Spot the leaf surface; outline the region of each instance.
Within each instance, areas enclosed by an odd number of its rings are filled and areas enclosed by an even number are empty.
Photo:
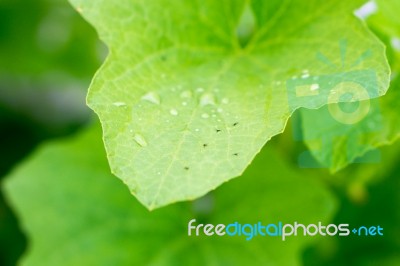
[[[392,78],[390,89],[386,95],[378,99],[374,99],[369,101],[350,103],[346,106],[342,104],[332,104],[317,110],[300,110],[302,123],[300,131],[303,139],[310,150],[310,154],[316,158],[320,166],[328,168],[334,173],[352,163],[376,163],[386,159],[381,157],[381,153],[377,148],[394,143],[400,136],[400,121],[398,113],[398,100],[400,96],[400,20],[395,11],[400,2],[396,1],[377,1],[377,12],[367,19],[368,24],[385,43],[388,57],[392,70]],[[306,152],[304,158],[300,159],[300,164],[312,166],[313,162]],[[371,83],[360,80],[360,85],[367,86]],[[366,106],[368,111],[364,111]]]
[[[292,112],[299,107],[316,108],[328,103],[344,100],[329,96],[335,84],[350,80],[363,79],[375,84],[370,94],[361,93],[353,95],[355,99],[366,99],[382,95],[388,87],[389,69],[385,58],[383,45],[351,13],[363,1],[249,1],[239,0],[211,1],[121,0],[116,3],[103,0],[70,0],[76,8],[98,30],[100,37],[109,47],[110,54],[92,82],[88,97],[88,104],[98,115],[102,123],[105,146],[112,171],[127,184],[131,191],[147,208],[152,209],[177,201],[194,199],[242,173],[267,141],[284,130],[285,125]]]

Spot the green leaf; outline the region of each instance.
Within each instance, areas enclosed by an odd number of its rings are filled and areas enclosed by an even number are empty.
[[[283,242],[280,237],[255,237],[247,242],[244,237],[188,236],[187,223],[192,219],[197,219],[197,223],[256,223],[297,222],[306,224],[322,222],[326,224],[332,216],[336,204],[331,195],[317,179],[306,179],[283,163],[282,158],[271,149],[264,149],[242,177],[232,182],[201,199],[192,203],[181,203],[151,212],[144,208],[125,192],[126,188],[110,174],[100,138],[100,127],[95,127],[73,139],[54,142],[43,146],[7,178],[5,184],[5,193],[19,216],[23,227],[30,239],[30,248],[22,260],[20,265],[250,265],[298,265],[300,261],[300,251],[316,239],[311,237],[293,237]],[[241,256],[236,256],[239,249]]]
[[[398,74],[400,70],[400,17],[396,14],[400,7],[400,2],[395,0],[381,1],[383,0],[377,0],[377,12],[367,19],[368,26],[372,28],[385,43],[387,47],[387,51],[391,67],[394,74]]]
[[[375,85],[369,95],[362,93],[354,95],[354,99],[366,99],[384,94],[389,83],[389,69],[385,58],[383,45],[351,13],[362,1],[252,1],[172,1],[161,0],[145,1],[121,0],[116,3],[102,0],[70,0],[76,8],[97,29],[102,40],[108,45],[110,53],[106,61],[93,80],[88,97],[88,105],[99,115],[103,128],[104,140],[112,172],[127,184],[131,192],[150,210],[173,202],[197,198],[243,172],[266,142],[283,131],[286,123],[292,112],[299,107],[316,108],[328,103],[342,101],[328,96],[333,84],[361,78]]]
[[[337,172],[353,162],[360,163],[376,163],[383,159],[380,155],[379,147],[386,145],[390,145],[400,137],[400,120],[397,109],[400,92],[400,79],[396,79],[392,84],[388,94],[378,99],[375,99],[369,102],[357,103],[353,103],[348,106],[334,106],[323,107],[317,110],[301,110],[302,130],[303,138],[311,153],[323,167],[329,168],[332,173]],[[359,119],[359,121],[353,124],[346,124],[339,120],[334,119],[343,114],[351,119]],[[306,168],[308,159],[311,167],[312,165],[312,159],[305,157],[300,162]],[[360,110],[362,105],[369,106],[369,111],[364,116]],[[347,109],[353,109],[347,113],[344,110]]]
[[[300,114],[302,122],[301,129],[301,137],[309,148],[311,153],[321,166],[329,168],[332,173],[339,171],[348,165],[355,162],[360,163],[378,162],[385,158],[380,158],[377,148],[394,143],[400,136],[400,120],[397,109],[400,92],[400,78],[398,74],[400,70],[400,38],[400,19],[395,13],[396,8],[400,3],[396,1],[378,1],[378,12],[368,19],[368,23],[386,44],[387,52],[393,73],[390,88],[386,96],[369,101],[351,103],[346,106],[342,104],[332,104],[317,110],[301,110]],[[306,154],[300,163],[312,165],[312,159]],[[361,86],[369,83],[360,82]],[[376,158],[371,158],[374,152]],[[396,48],[396,38],[398,43]]]

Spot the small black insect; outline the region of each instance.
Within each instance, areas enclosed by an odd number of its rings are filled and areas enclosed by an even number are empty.
[[[217,133],[221,132],[221,130],[217,129],[216,130]]]
[[[236,126],[240,123],[237,122],[236,121],[233,125],[234,126]]]
[[[236,156],[240,155],[237,153],[232,154],[235,156]]]
[[[183,168],[187,171],[188,169],[189,171],[189,167],[186,166],[186,167]]]
[[[203,145],[204,149],[205,148],[209,145],[205,143]]]

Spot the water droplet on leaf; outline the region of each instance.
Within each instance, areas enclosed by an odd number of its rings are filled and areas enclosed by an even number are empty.
[[[175,109],[171,109],[170,112],[171,115],[176,116],[178,115],[178,111]]]
[[[319,89],[319,84],[312,84],[310,88],[311,91],[314,91]]]
[[[155,104],[160,104],[160,96],[155,92],[149,92],[144,95],[143,95],[141,99]]]
[[[229,103],[229,99],[227,98],[223,98],[221,102],[224,104],[228,104]]]
[[[114,102],[113,105],[119,107],[126,106],[126,103],[124,102]]]
[[[215,98],[213,94],[209,93],[207,93],[203,94],[200,98],[200,105],[202,106],[211,105],[215,105]]]
[[[184,91],[180,94],[181,99],[182,98],[191,98],[192,96],[192,92],[188,90]]]
[[[135,134],[134,137],[134,139],[137,143],[138,144],[142,147],[146,147],[147,145],[147,143],[145,139],[142,135],[138,134]]]

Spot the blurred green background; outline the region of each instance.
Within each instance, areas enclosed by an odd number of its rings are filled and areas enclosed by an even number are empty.
[[[22,160],[26,157],[43,141],[72,134],[91,120],[91,112],[85,105],[85,97],[91,78],[107,54],[107,49],[97,38],[95,31],[64,0],[1,0],[0,6],[0,176],[4,176]],[[305,250],[303,254],[304,265],[400,265],[400,179],[397,175],[400,171],[400,146],[396,144],[382,149],[383,159],[380,165],[365,166],[353,165],[336,175],[331,177],[326,170],[310,170],[310,175],[318,175],[327,184],[339,200],[339,209],[332,223],[346,223],[362,225],[381,225],[387,234],[381,238],[356,237],[340,238],[326,238]],[[0,193],[0,265],[14,265],[26,248],[28,240],[19,227],[18,219]],[[293,140],[290,127],[284,134],[276,138],[271,145],[275,145],[295,167],[298,154],[305,149],[304,145]],[[390,44],[391,40],[374,20],[370,27],[385,41]],[[392,66],[398,67],[398,53],[389,48],[388,52]]]
[[[95,31],[74,11],[67,1],[59,0],[1,0],[0,5],[0,162],[0,176],[5,176],[17,163],[30,154],[35,147],[44,140],[64,136],[72,133],[90,120],[90,112],[85,105],[85,96],[90,80],[106,54],[106,48],[97,38]],[[26,239],[18,226],[18,221],[4,200],[4,196],[0,194],[0,265],[14,265],[26,246]]]

